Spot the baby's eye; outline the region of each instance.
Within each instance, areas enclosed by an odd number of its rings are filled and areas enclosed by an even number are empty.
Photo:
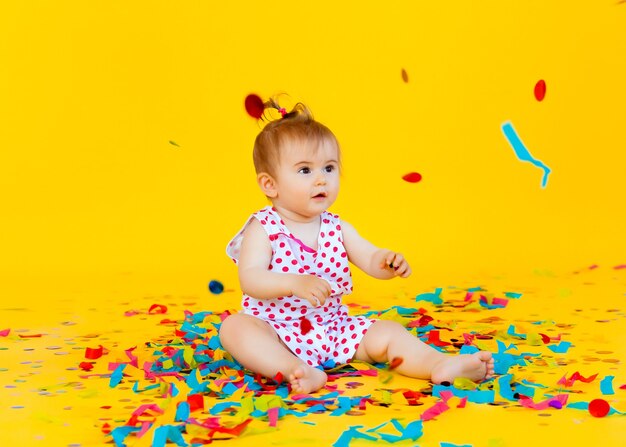
[[[335,170],[335,166],[333,165],[328,165],[324,168],[325,172],[329,172],[329,173]]]
[[[298,173],[307,174],[311,173],[310,168],[306,167],[302,167],[304,168],[299,169]]]

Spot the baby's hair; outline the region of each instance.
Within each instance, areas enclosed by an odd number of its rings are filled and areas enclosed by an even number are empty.
[[[334,134],[324,125],[316,121],[307,106],[302,103],[297,103],[289,113],[281,108],[274,97],[265,103],[265,108],[275,108],[281,113],[282,118],[270,121],[256,137],[253,152],[253,160],[256,173],[265,172],[273,176],[277,175],[275,169],[280,160],[280,152],[285,143],[293,141],[305,142],[315,149],[325,142],[331,142],[336,145],[340,164],[340,150],[338,142]]]

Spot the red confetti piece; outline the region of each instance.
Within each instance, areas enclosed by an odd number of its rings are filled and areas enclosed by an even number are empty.
[[[9,332],[10,334],[10,329],[5,329],[0,331],[0,336],[4,337],[8,336]]]
[[[81,362],[79,365],[80,368],[85,371],[90,371],[92,370],[94,366],[92,363],[88,362]]]
[[[274,376],[273,380],[278,383],[281,384],[283,382],[284,378],[283,374],[280,372],[279,372]]]
[[[412,172],[407,174],[402,177],[403,179],[404,180],[410,183],[416,183],[422,180],[422,175],[416,172]]]
[[[540,80],[535,84],[534,91],[534,95],[537,101],[542,101],[544,98],[546,94],[546,84],[544,80]]]
[[[92,360],[95,360],[99,358],[103,355],[103,351],[104,349],[102,345],[101,345],[97,348],[86,348],[85,354],[85,358]]]
[[[394,357],[389,363],[389,369],[392,370],[396,368],[402,364],[403,362],[403,358],[401,357]]]
[[[619,264],[621,265],[617,265],[612,268],[616,270],[622,269],[626,269],[626,264]]]
[[[151,305],[148,311],[149,314],[163,314],[167,312],[167,306],[159,304],[155,304]]]
[[[588,410],[591,415],[598,418],[606,416],[610,410],[610,405],[605,400],[601,399],[593,399],[589,404]]]
[[[258,95],[254,94],[249,94],[245,99],[245,108],[247,113],[252,117],[256,119],[260,119],[263,115],[265,107],[262,99]]]
[[[101,429],[102,433],[106,434],[108,435],[112,430],[110,424],[106,423],[104,423]]]
[[[550,337],[545,334],[539,333],[539,334],[541,337],[544,344],[547,344],[551,342],[551,341]]]
[[[42,337],[42,334],[38,334],[26,335],[19,334],[19,337],[22,338],[38,338]]]
[[[199,409],[202,410],[204,409],[204,402],[202,394],[193,394],[187,396],[187,401],[189,405],[190,409],[191,413],[192,412]]]
[[[428,338],[427,343],[430,344],[440,347],[447,346],[449,346],[451,343],[443,341],[440,339],[440,332],[435,330],[431,330],[429,333],[429,337]]]
[[[583,376],[578,372],[574,372],[568,380],[565,375],[557,382],[559,385],[563,385],[567,387],[572,387],[576,380],[586,383],[590,383],[595,380],[598,375],[597,373],[587,378]]]
[[[409,81],[408,74],[404,68],[403,68],[401,72],[402,79],[406,84]]]
[[[312,330],[312,325],[310,321],[305,317],[304,316],[300,318],[300,322],[301,334],[305,335]]]

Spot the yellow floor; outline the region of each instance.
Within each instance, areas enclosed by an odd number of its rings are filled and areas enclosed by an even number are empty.
[[[559,409],[557,404],[542,410],[522,407],[517,400],[505,399],[506,392],[496,388],[493,403],[468,403],[461,409],[459,397],[450,398],[447,411],[423,423],[423,435],[416,439],[399,441],[397,445],[430,447],[451,444],[481,446],[624,445],[626,418],[617,412],[598,419],[585,410],[566,406],[603,398],[618,412],[626,412],[626,372],[622,363],[626,353],[626,269],[602,264],[565,272],[536,271],[524,274],[459,278],[416,290],[401,290],[401,282],[388,282],[376,288],[358,289],[346,302],[364,305],[351,307],[354,312],[391,309],[392,305],[426,310],[443,341],[463,340],[463,333],[495,334],[492,339],[475,340],[480,347],[498,352],[497,340],[516,347],[506,352],[515,356],[525,353],[541,354],[526,357],[527,365],[510,367],[511,380],[546,386],[537,390],[535,402],[557,395],[568,395],[566,405]],[[232,289],[218,296],[198,288],[199,276],[166,281],[161,275],[122,274],[60,279],[54,282],[37,283],[34,278],[13,278],[0,307],[0,330],[11,329],[0,341],[1,412],[0,437],[1,445],[66,446],[115,445],[103,431],[123,426],[141,405],[157,404],[164,414],[146,413],[138,419],[153,423],[143,436],[129,435],[124,442],[129,446],[152,445],[158,427],[184,424],[174,421],[178,402],[186,400],[190,388],[173,377],[162,378],[168,385],[154,389],[135,366],[127,365],[122,383],[110,388],[109,363],[131,362],[125,351],[134,347],[139,366],[156,359],[153,353],[169,344],[174,349],[182,348],[174,332],[184,320],[184,312],[219,311],[237,308],[239,291]],[[344,415],[330,414],[346,402],[328,394],[325,412],[298,417],[288,414],[280,418],[273,429],[265,417],[248,416],[242,408],[253,400],[239,391],[232,396],[216,397],[221,385],[212,380],[212,393],[203,396],[205,410],[192,412],[190,418],[227,426],[252,419],[239,437],[216,433],[213,439],[230,438],[228,445],[332,445],[353,425],[376,440],[352,440],[350,446],[384,444],[384,433],[399,435],[391,423],[380,429],[368,430],[395,419],[404,427],[415,421],[441,399],[430,396],[431,386],[425,381],[407,379],[381,369],[377,377],[363,376],[342,377],[333,382],[342,397],[370,396],[364,410],[357,405]],[[473,302],[462,308],[468,288],[481,287],[472,297],[504,298],[506,292],[516,292],[522,296],[510,299],[504,308],[490,310]],[[538,333],[572,343],[567,353],[553,353]],[[440,286],[443,305],[414,300],[416,295],[433,291]],[[210,438],[208,429],[194,429],[188,420],[185,440]],[[563,376],[569,378],[578,371],[584,378],[598,374],[589,384],[578,380],[568,387],[557,383]],[[102,346],[109,352],[94,361],[85,358],[86,349]],[[208,409],[226,400],[234,403],[215,417],[207,413]],[[255,397],[257,408],[277,406],[278,399]],[[294,404],[289,396],[281,405],[288,410],[306,411],[306,404]],[[402,393],[408,390],[425,393],[410,406]],[[611,375],[614,394],[603,394],[600,383]],[[89,372],[79,369],[79,363],[92,361],[95,367]],[[172,381],[180,394],[165,399]],[[215,316],[199,325],[211,329]],[[480,385],[488,392],[493,383]],[[164,319],[178,322],[161,324]],[[332,392],[325,389],[318,397]],[[400,319],[406,323],[417,318]]]

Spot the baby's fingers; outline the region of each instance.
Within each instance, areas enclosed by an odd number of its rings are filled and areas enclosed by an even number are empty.
[[[411,273],[411,269],[407,262],[403,261],[399,267],[395,270],[395,275],[398,276],[405,278],[409,276]]]
[[[389,267],[395,270],[397,270],[405,261],[403,255],[399,253],[391,253],[387,258]]]

